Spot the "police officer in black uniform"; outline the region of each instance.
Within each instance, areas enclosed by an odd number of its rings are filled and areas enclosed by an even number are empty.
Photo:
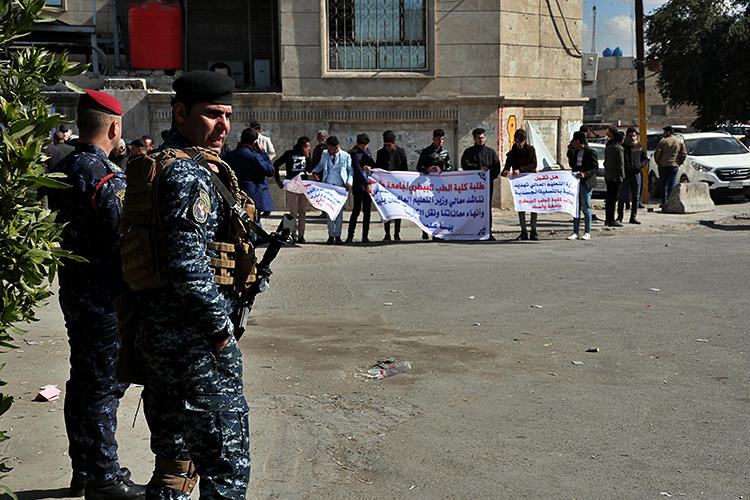
[[[64,173],[68,189],[48,190],[50,208],[59,211],[57,220],[66,224],[62,236],[62,248],[84,258],[86,262],[66,261],[59,274],[59,299],[70,343],[70,378],[66,386],[64,412],[73,472],[70,496],[85,496],[86,500],[107,499],[139,499],[145,496],[145,487],[131,482],[129,470],[119,467],[115,435],[119,402],[127,386],[116,380],[116,366],[120,345],[113,300],[125,290],[120,263],[118,223],[125,191],[125,173],[108,159],[108,155],[121,138],[122,106],[115,98],[102,92],[87,89],[79,99],[77,123],[80,135],[75,151],[58,163],[52,171]]]

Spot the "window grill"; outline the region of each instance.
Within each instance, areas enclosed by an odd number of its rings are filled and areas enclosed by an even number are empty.
[[[363,70],[422,71],[427,70],[427,46],[426,41],[427,11],[424,0],[328,0],[329,65],[329,70]]]

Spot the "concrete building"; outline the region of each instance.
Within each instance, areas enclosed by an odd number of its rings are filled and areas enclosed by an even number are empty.
[[[581,59],[577,56],[582,30],[582,0],[424,0],[229,0],[219,3],[202,0],[183,1],[184,69],[228,67],[237,81],[231,147],[251,120],[258,120],[279,151],[289,148],[299,135],[314,137],[316,129],[326,129],[341,139],[345,147],[353,146],[357,133],[369,133],[374,150],[380,147],[382,131],[394,130],[414,169],[419,150],[430,143],[432,129],[441,128],[446,131],[446,144],[456,165],[464,148],[472,144],[471,131],[478,126],[487,129],[487,142],[503,155],[511,145],[513,132],[530,121],[541,131],[548,149],[562,162],[570,136],[582,124]],[[125,137],[132,138],[147,134],[158,139],[161,130],[169,128],[171,80],[181,72],[130,70],[127,38],[128,6],[114,0],[98,0],[94,21],[89,0],[60,0],[55,14],[61,23],[95,27],[98,44],[103,47],[110,76],[90,75],[75,82],[86,87],[112,90],[125,104]],[[49,94],[59,110],[73,118],[76,96],[55,88]]]
[[[619,124],[624,126],[638,123],[638,97],[636,85],[637,77],[633,57],[600,57],[598,62],[597,81],[592,85],[583,86],[583,96],[590,98],[584,107],[584,122],[589,123],[601,123],[606,125]],[[661,96],[657,87],[655,74],[646,70],[646,106],[648,129],[658,129],[667,125],[690,125],[697,117],[694,108],[687,106],[674,108],[668,105]]]

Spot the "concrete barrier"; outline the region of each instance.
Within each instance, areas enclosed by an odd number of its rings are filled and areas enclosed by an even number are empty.
[[[702,183],[679,183],[670,194],[668,199],[661,211],[668,213],[683,214],[714,211],[715,205],[711,198],[708,184]]]

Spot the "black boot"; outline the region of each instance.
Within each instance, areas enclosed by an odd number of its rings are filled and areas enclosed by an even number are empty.
[[[109,481],[100,482],[88,481],[85,490],[85,500],[140,500],[145,498],[146,487],[143,485],[136,485],[129,479],[122,476],[118,476]]]
[[[74,472],[71,479],[69,495],[71,497],[83,497],[85,493],[85,489],[87,484],[87,474],[84,472]],[[131,477],[131,473],[129,469],[121,466],[119,475],[127,480]]]
[[[69,497],[83,497],[84,495],[87,482],[87,477],[86,473],[74,472],[71,479],[70,486]]]

